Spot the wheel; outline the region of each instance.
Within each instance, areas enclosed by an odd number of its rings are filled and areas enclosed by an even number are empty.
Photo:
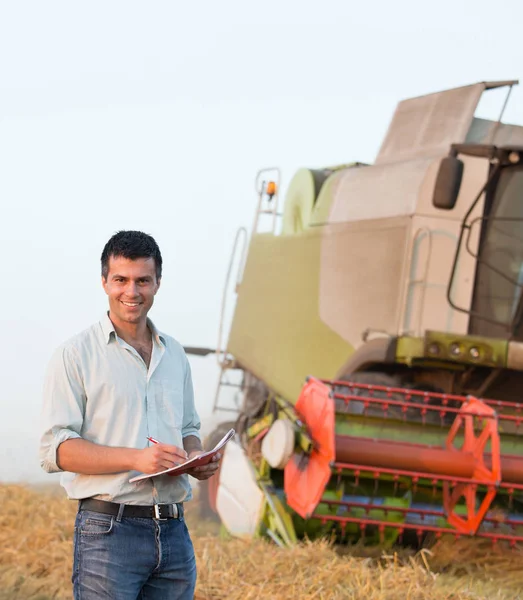
[[[411,390],[422,392],[427,392],[437,394],[444,394],[444,389],[431,383],[423,382],[419,382],[406,385],[405,387]],[[441,420],[437,412],[433,411],[428,411],[427,416],[427,420],[436,424],[441,424]],[[456,416],[454,412],[447,413],[443,419],[443,424],[448,425],[452,424]],[[436,406],[441,406],[441,402],[435,398],[431,398],[429,401],[429,405]],[[454,402],[449,402],[448,406],[454,408],[460,408],[461,404]]]
[[[381,372],[364,371],[342,376],[340,381],[346,381],[351,383],[360,384],[372,385],[384,387],[401,387],[401,378],[397,375],[392,375]],[[374,416],[384,416],[384,412],[381,405],[372,404],[365,410],[364,403],[352,400],[347,403],[342,399],[336,399],[336,412],[346,412],[352,414],[364,414]],[[344,394],[354,396],[369,396],[367,390],[363,388],[347,386],[334,386],[335,393]],[[385,398],[389,397],[386,392],[377,390],[373,392],[372,397],[379,398]],[[403,400],[403,397],[399,393],[395,399]],[[389,407],[389,417],[392,412]]]
[[[443,393],[443,389],[429,383],[415,383],[405,381],[406,377],[399,374],[390,374],[382,372],[364,371],[343,376],[340,380],[358,384],[362,384],[385,387],[398,388],[408,390],[425,391],[435,393]],[[347,412],[351,414],[362,414],[384,418],[391,418],[405,420],[411,422],[422,422],[423,418],[419,409],[411,408],[404,412],[400,406],[396,405],[388,406],[386,412],[381,404],[371,403],[365,408],[364,403],[352,400],[347,405],[343,399],[336,399],[336,412]],[[374,390],[371,396],[366,389],[348,386],[335,386],[335,393],[346,394],[353,396],[363,396],[384,399],[389,399],[405,403],[405,394],[401,392],[390,393],[384,390]],[[426,421],[441,424],[438,412],[434,411],[427,411]],[[432,405],[438,403],[432,400],[428,403]],[[449,418],[454,419],[452,413]],[[413,397],[412,402],[417,402]],[[423,402],[419,399],[417,403]]]

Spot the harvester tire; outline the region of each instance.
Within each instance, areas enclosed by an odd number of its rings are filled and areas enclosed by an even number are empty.
[[[387,387],[401,387],[401,380],[399,376],[381,372],[363,371],[342,376],[340,381]],[[344,400],[340,399],[336,399],[336,410],[340,412],[348,412],[352,414],[362,414],[364,410],[363,403],[355,401],[349,402],[347,406]],[[354,390],[344,386],[335,386],[335,392],[342,394],[360,395],[362,396],[366,395],[364,390],[356,388]],[[374,396],[378,398],[385,395],[378,392]],[[373,410],[369,408],[366,414],[373,414]],[[378,409],[378,414],[382,415],[381,409]]]
[[[242,443],[246,443],[245,433],[250,426],[261,417],[265,409],[269,395],[269,390],[262,380],[259,379],[249,372],[245,371],[242,386],[242,390],[244,397],[241,411],[235,424],[236,432],[242,441]]]
[[[404,381],[404,376],[398,374],[392,374],[375,371],[362,371],[340,377],[340,380],[369,385],[398,388],[436,393],[444,393],[443,389],[438,386],[422,382],[416,383]],[[386,415],[390,418],[397,418],[411,422],[420,422],[422,417],[418,409],[408,409],[405,413],[398,407],[389,407]],[[363,404],[356,401],[349,402],[348,407],[342,399],[336,399],[336,409],[341,412],[345,411],[354,414],[363,414]],[[338,386],[334,390],[341,394],[346,394],[366,396],[365,390],[361,389]],[[389,395],[385,392],[373,392],[375,398],[390,398],[400,401],[406,400],[404,394],[400,393]],[[366,412],[367,415],[385,416],[381,407],[370,405]],[[435,412],[430,412],[424,419],[440,424],[439,414]],[[445,422],[452,422],[455,416],[450,412]]]
[[[198,487],[198,506],[200,517],[211,519],[219,519],[216,509],[216,497],[218,489],[220,470],[220,468],[211,478],[199,482]],[[235,426],[235,421],[228,421],[219,424],[215,428],[203,441],[203,448],[208,449],[214,447],[229,430]]]

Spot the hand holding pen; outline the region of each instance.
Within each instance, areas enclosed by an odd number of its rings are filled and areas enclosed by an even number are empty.
[[[216,453],[208,464],[200,466],[196,466],[188,470],[187,473],[199,480],[206,480],[215,474],[219,468],[220,462],[222,455],[221,453]],[[196,450],[191,453],[190,458],[193,458],[203,453],[203,450]],[[152,437],[147,437],[148,440],[156,446],[161,443]]]
[[[143,473],[153,473],[174,467],[186,461],[188,456],[185,450],[176,446],[162,443],[150,437],[146,438],[154,444],[142,450],[137,450],[137,457],[135,465],[135,469]]]

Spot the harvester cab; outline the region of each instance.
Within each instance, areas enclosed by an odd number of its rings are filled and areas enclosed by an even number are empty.
[[[520,400],[523,376],[523,127],[474,117],[482,92],[500,87],[511,91],[516,81],[480,83],[399,102],[374,165],[357,162],[315,170],[299,169],[288,186],[281,214],[278,207],[279,171],[269,180],[263,172],[257,180],[258,204],[250,238],[245,229],[238,232],[228,273],[228,286],[235,261],[239,266],[234,310],[226,344],[222,342],[225,328],[222,321],[217,352],[221,371],[214,409],[224,409],[221,393],[235,372],[242,399],[234,418],[238,437],[227,445],[220,472],[204,489],[209,505],[231,534],[241,536],[266,535],[285,546],[301,538],[335,534],[339,538],[394,542],[409,533],[422,540],[427,533],[468,535],[523,542],[523,444]],[[269,231],[260,231],[260,220],[269,215]]]

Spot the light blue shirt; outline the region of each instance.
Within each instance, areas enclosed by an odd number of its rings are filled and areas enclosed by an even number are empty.
[[[148,437],[183,448],[183,438],[193,435],[199,438],[200,420],[195,407],[190,365],[182,346],[174,339],[158,331],[148,318],[148,324],[152,334],[153,347],[149,369],[135,349],[119,338],[109,317],[105,315],[100,322],[79,334],[58,348],[49,364],[44,385],[42,416],[43,431],[40,446],[40,465],[49,473],[62,472],[61,483],[70,499],[94,498],[128,504],[144,504],[183,502],[191,499],[192,493],[188,474],[175,477],[164,475],[129,484],[129,479],[140,473],[133,471],[102,475],[86,475],[64,472],[57,466],[57,447],[67,439],[81,438],[101,445],[141,449],[149,446]]]

